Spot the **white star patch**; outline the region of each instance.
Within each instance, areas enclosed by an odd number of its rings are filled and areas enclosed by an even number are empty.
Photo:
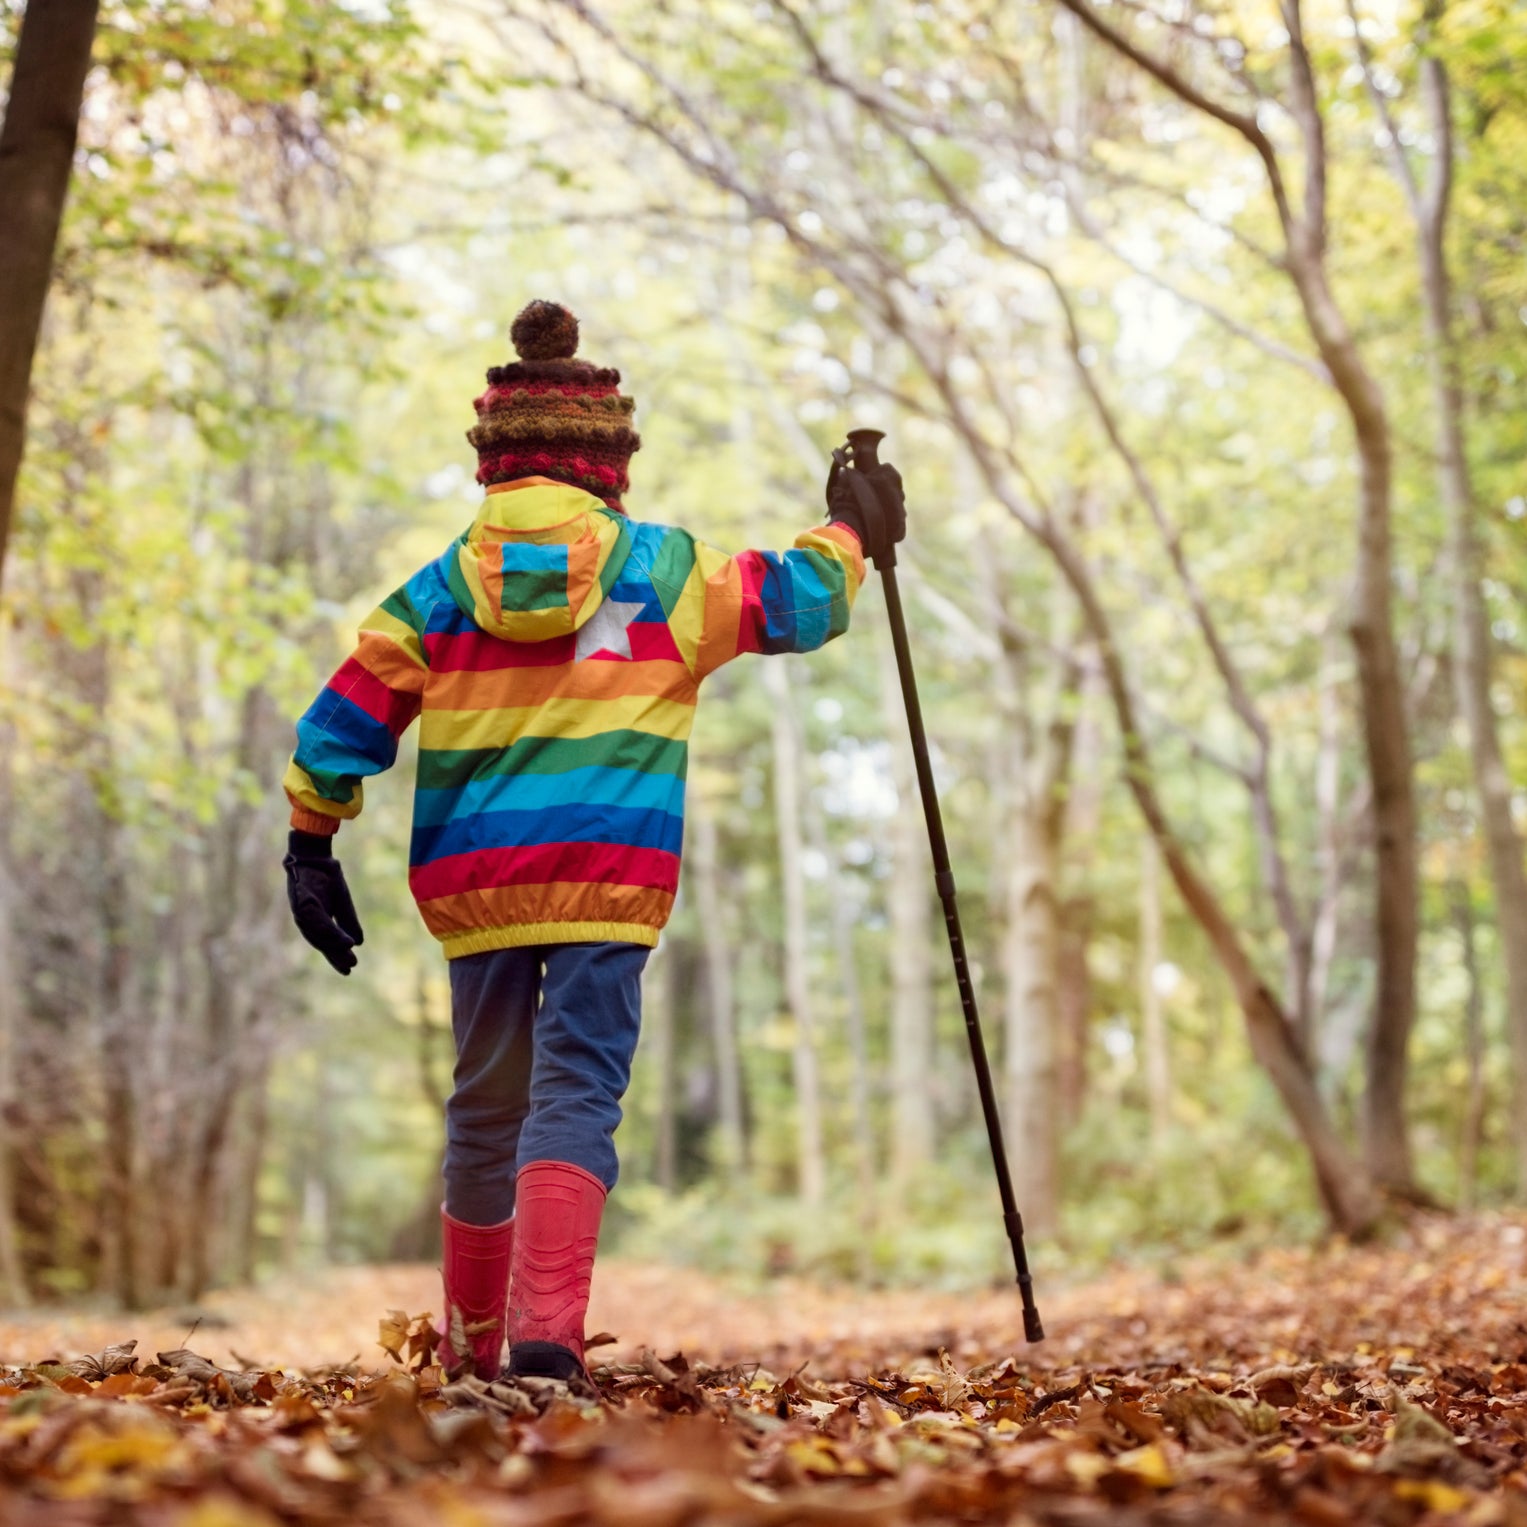
[[[628,627],[646,609],[643,603],[606,600],[577,634],[575,661],[582,661],[601,652],[630,659],[632,655]]]

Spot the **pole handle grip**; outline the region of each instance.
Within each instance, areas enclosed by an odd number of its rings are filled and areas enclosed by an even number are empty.
[[[848,432],[846,448],[840,447],[833,454],[838,467],[858,473],[867,472],[879,466],[878,449],[880,443],[885,437],[885,432],[871,428],[861,428]],[[871,558],[877,570],[883,573],[896,566],[896,550],[893,542],[877,551]],[[862,505],[874,513],[873,490],[867,482],[852,480],[854,495]]]
[[[878,453],[879,444],[885,437],[885,432],[871,428],[860,428],[848,432],[847,438],[850,448],[854,466],[865,472],[879,466]]]

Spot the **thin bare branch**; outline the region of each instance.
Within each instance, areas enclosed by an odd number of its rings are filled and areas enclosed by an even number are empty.
[[[1179,188],[1160,183],[1135,171],[1107,163],[1078,144],[1074,147],[1063,146],[1030,98],[1019,62],[999,51],[990,55],[1012,88],[1022,117],[1032,124],[1037,134],[1037,142],[1017,145],[1040,153],[1060,171],[1080,174],[1111,187],[1138,190],[1168,202],[1205,227],[1229,239],[1270,269],[1286,275],[1286,263],[1281,255],[1268,248],[1232,224],[1210,217]],[[991,133],[975,139],[990,144],[1000,141]]]
[[[1131,256],[1114,244],[1086,206],[1081,196],[1068,186],[1067,199],[1083,231],[1111,256],[1137,275],[1185,305],[1197,309],[1226,330],[1275,360],[1295,366],[1322,383],[1330,384],[1330,372],[1319,359],[1301,352],[1244,322],[1207,299],[1188,291]]]
[[[1301,226],[1289,232],[1291,237],[1298,236],[1306,253],[1318,260],[1326,250],[1327,155],[1324,126],[1312,64],[1304,36],[1301,0],[1280,0],[1280,8],[1289,37],[1291,110],[1300,131],[1304,146],[1304,214]]]
[[[1233,130],[1251,146],[1262,160],[1281,223],[1287,236],[1292,235],[1296,222],[1288,197],[1276,149],[1253,115],[1228,108],[1205,94],[1175,69],[1139,47],[1124,33],[1099,16],[1088,0],[1055,0],[1111,48],[1134,64],[1183,102]]]
[[[1374,72],[1372,54],[1362,33],[1361,24],[1354,0],[1346,0],[1347,13],[1352,25],[1355,50],[1357,54],[1366,92],[1379,118],[1385,137],[1384,147],[1394,173],[1401,186],[1413,216],[1420,225],[1423,220],[1420,190],[1399,136],[1399,131],[1387,98],[1379,86]]]

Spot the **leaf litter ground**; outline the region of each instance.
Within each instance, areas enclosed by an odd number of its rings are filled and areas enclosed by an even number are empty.
[[[1170,1279],[1129,1272],[1045,1298],[1049,1342],[1026,1349],[1013,1291],[961,1298],[825,1290],[795,1281],[743,1296],[689,1271],[601,1263],[593,1320],[623,1334],[591,1351],[600,1395],[585,1399],[550,1387],[450,1385],[428,1360],[436,1284],[428,1268],[353,1269],[211,1300],[192,1336],[171,1311],[143,1317],[25,1317],[0,1322],[0,1523],[261,1527],[298,1523],[665,1527],[907,1522],[1110,1523],[1527,1524],[1527,1216],[1425,1222],[1386,1246],[1267,1253],[1241,1263],[1198,1263]]]

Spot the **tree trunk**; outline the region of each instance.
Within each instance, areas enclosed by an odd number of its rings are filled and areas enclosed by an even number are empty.
[[[1478,530],[1478,510],[1464,442],[1464,408],[1452,325],[1450,276],[1445,245],[1453,151],[1448,80],[1443,62],[1433,52],[1422,60],[1422,84],[1435,140],[1434,181],[1425,202],[1415,201],[1427,344],[1428,373],[1433,401],[1439,491],[1447,515],[1453,622],[1453,677],[1457,702],[1468,733],[1471,762],[1488,855],[1506,983],[1507,1028],[1513,1060],[1513,1136],[1519,1192],[1527,1188],[1527,881],[1523,845],[1512,816],[1512,791],[1491,696],[1492,644],[1489,619],[1481,583],[1484,561]]]
[[[1035,1234],[1050,1234],[1057,1228],[1059,1209],[1058,966],[1059,830],[1064,814],[1055,803],[1055,785],[1040,753],[1025,643],[1005,638],[999,642],[994,690],[1001,718],[1005,807],[991,874],[1002,883],[1003,897],[999,957],[1003,981],[1003,1122],[1015,1192],[1027,1224]],[[1006,614],[1001,569],[991,562],[977,574],[987,578],[994,626],[1003,631]]]
[[[1036,1235],[1053,1233],[1058,1223],[1059,1122],[1057,1109],[1056,906],[1058,869],[1055,847],[1036,804],[1024,795],[1011,814],[1004,841],[1008,858],[1006,919],[1002,953],[1005,993],[1005,1093],[1004,1123],[1015,1193],[1027,1224]]]
[[[1366,760],[1372,785],[1377,980],[1368,1038],[1363,1122],[1364,1152],[1369,1172],[1379,1185],[1402,1197],[1417,1197],[1405,1112],[1409,1041],[1416,1014],[1416,964],[1419,930],[1417,829],[1408,721],[1391,608],[1391,434],[1381,389],[1365,366],[1328,285],[1322,262],[1293,244],[1290,249],[1290,269],[1303,302],[1309,327],[1348,411],[1358,452],[1360,499],[1356,586],[1350,632],[1355,651]]]
[[[259,1258],[259,1185],[269,1133],[269,1061],[262,1055],[245,1088],[244,1109],[245,1113],[234,1170],[229,1232],[231,1249],[229,1273],[236,1282],[246,1286],[255,1282]]]
[[[0,144],[0,287],[6,298],[0,306],[0,577],[3,570],[24,440],[31,375],[77,138],[79,114],[96,26],[99,0],[31,0],[23,13]]]
[[[1323,662],[1318,694],[1318,741],[1314,783],[1314,798],[1317,820],[1317,860],[1319,885],[1312,927],[1306,1034],[1302,1036],[1307,1052],[1313,1057],[1322,1054],[1324,1025],[1328,1006],[1331,975],[1338,947],[1343,873],[1339,814],[1341,803],[1341,708],[1335,672],[1334,654],[1328,652]],[[1334,638],[1328,637],[1328,646],[1335,647]]]
[[[863,1234],[858,1250],[862,1272],[867,1275],[871,1269],[871,1242],[877,1217],[876,1153],[870,1102],[871,1090],[865,1013],[855,954],[855,911],[843,891],[841,865],[830,844],[822,812],[816,802],[808,797],[805,814],[808,842],[827,867],[827,892],[843,1001],[850,1059],[850,1091],[855,1173],[858,1192],[858,1218]]]
[[[1062,1128],[1074,1125],[1082,1115],[1088,1095],[1090,1025],[1094,1002],[1090,950],[1095,912],[1094,898],[1084,891],[1065,897],[1059,920],[1057,955],[1057,1104]]]
[[[987,627],[997,635],[992,692],[1000,721],[999,788],[1005,808],[996,837],[990,878],[1002,885],[999,956],[1004,992],[1003,1117],[1011,1172],[1025,1220],[1036,1234],[1052,1234],[1059,1226],[1059,1174],[1062,1103],[1060,1055],[1060,859],[1067,819],[1065,796],[1072,766],[1080,669],[1075,657],[1075,604],[1058,580],[1049,595],[1049,637],[1043,658],[1036,661],[1036,641],[1011,617],[1009,571],[989,549],[977,561],[974,580],[986,593]],[[962,452],[959,499],[967,502],[979,496],[973,462]],[[1080,500],[1068,505],[1068,518],[1080,508]]]
[[[132,957],[125,914],[130,901],[120,858],[119,833],[115,823],[107,823],[100,887],[100,922],[105,942],[99,1037],[106,1150],[104,1187],[108,1198],[102,1226],[110,1229],[114,1292],[123,1310],[134,1311],[143,1306],[137,1237],[140,1217],[139,1124],[132,1063],[138,1037],[129,1014],[129,963]]]
[[[194,1095],[186,1099],[192,1148],[185,1245],[177,1280],[183,1297],[199,1299],[211,1285],[220,1270],[224,1248],[224,1193],[228,1185],[228,1152],[235,1109],[244,1068],[244,1015],[248,1010],[248,994],[240,985],[252,975],[238,958],[242,932],[237,922],[249,913],[244,901],[239,846],[247,809],[225,804],[222,818],[201,839],[208,866],[209,915],[202,931],[200,950],[204,986],[197,1043],[201,1051]]]
[[[892,1182],[903,1183],[929,1163],[935,1151],[933,1072],[935,1057],[935,1011],[932,981],[930,895],[932,872],[896,665],[888,630],[879,631],[883,706],[898,806],[887,830],[890,866],[886,892],[890,937],[890,1069],[891,1115],[889,1163]]]
[[[103,640],[80,649],[70,662],[76,698],[83,703],[76,744],[81,765],[81,807],[75,820],[84,840],[80,846],[83,861],[93,866],[86,902],[93,941],[89,1012],[94,1072],[100,1086],[103,1139],[98,1160],[101,1261],[97,1278],[125,1310],[137,1310],[143,1302],[139,1278],[139,1133],[134,1064],[140,1036],[135,1030],[129,984],[132,960],[129,894],[121,827],[104,795],[112,778],[113,751],[109,720],[113,699],[112,656]],[[101,574],[83,571],[72,574],[71,587],[87,624],[101,604]]]
[[[1171,1099],[1170,1062],[1163,999],[1157,978],[1162,961],[1162,914],[1160,884],[1160,854],[1153,839],[1147,838],[1142,846],[1140,892],[1140,937],[1138,977],[1142,1017],[1142,1038],[1152,1139],[1159,1146],[1164,1140],[1170,1127]]]
[[[12,774],[15,740],[12,728],[0,726],[0,1304],[12,1310],[31,1304],[20,1251],[20,1238],[15,1209],[15,1174],[11,1132],[17,1096],[16,1039],[24,1015],[21,1003],[23,976],[17,950],[14,922],[13,891],[18,885],[8,832],[15,810]],[[0,654],[9,633],[0,626]]]
[[[798,1186],[803,1205],[814,1209],[825,1199],[826,1179],[817,1044],[810,983],[805,875],[803,866],[801,812],[802,795],[800,747],[786,658],[776,658],[765,668],[766,684],[773,702],[773,748],[776,824],[780,855],[786,996],[794,1027],[793,1070],[798,1122]]]
[[[1465,1051],[1468,1079],[1465,1111],[1460,1130],[1458,1157],[1458,1208],[1469,1213],[1476,1205],[1478,1155],[1482,1138],[1486,1099],[1484,1080],[1485,1040],[1483,1018],[1483,996],[1475,936],[1475,920],[1471,891],[1466,881],[1454,880],[1452,887],[1452,910],[1460,941],[1466,980],[1465,1031]]]
[[[841,878],[838,862],[823,837],[822,849],[829,867],[829,894],[833,903],[833,923],[850,1055],[850,1092],[855,1154],[856,1178],[859,1190],[861,1223],[867,1232],[872,1230],[877,1217],[876,1152],[870,1101],[871,1088],[866,1019],[855,954],[854,918],[840,890]]]
[[[437,967],[421,962],[416,971],[415,992],[417,1072],[421,1095],[437,1118],[443,1110],[448,1090],[442,1075],[447,1074],[444,1062],[453,1051],[448,1021],[434,1022],[430,977]],[[444,1200],[443,1169],[444,1147],[437,1153],[434,1168],[418,1191],[414,1208],[394,1233],[387,1250],[390,1261],[437,1261],[441,1253],[441,1226],[440,1213]]]
[[[707,795],[697,794],[691,781],[688,817],[693,833],[693,846],[689,863],[698,893],[699,922],[706,979],[706,999],[717,1077],[719,1125],[719,1164],[728,1171],[746,1167],[747,1153],[742,1076],[736,1030],[736,1014],[733,987],[733,957],[724,914],[727,901],[721,884],[717,824]]]
[[[1527,876],[1523,864],[1523,844],[1513,823],[1511,782],[1506,768],[1490,691],[1490,633],[1480,582],[1480,557],[1471,496],[1460,500],[1444,492],[1451,522],[1454,611],[1454,679],[1459,706],[1468,728],[1471,756],[1494,893],[1499,948],[1505,966],[1507,1021],[1514,1071],[1513,1133],[1519,1192],[1527,1188]]]
[[[1058,1094],[1062,1123],[1069,1124],[1080,1119],[1087,1093],[1089,1030],[1094,999],[1089,954],[1096,911],[1090,876],[1103,814],[1103,739],[1097,707],[1099,684],[1095,668],[1088,668],[1081,682],[1072,746],[1071,785],[1064,795],[1064,823],[1062,831],[1069,888],[1062,905],[1057,953],[1058,1063]]]
[[[186,1235],[181,1264],[177,1271],[178,1289],[184,1298],[198,1299],[210,1288],[220,1264],[224,1241],[221,1193],[226,1189],[225,1168],[232,1113],[237,1089],[228,1073],[232,1060],[225,1059],[216,1069],[200,1111],[201,1127],[194,1135],[196,1152],[191,1175],[191,1191],[187,1202]]]
[[[31,1303],[21,1256],[19,1231],[15,1211],[15,1179],[11,1133],[16,1090],[15,1037],[20,1014],[16,997],[20,972],[15,956],[8,899],[0,892],[0,1304],[9,1309],[25,1308]]]

